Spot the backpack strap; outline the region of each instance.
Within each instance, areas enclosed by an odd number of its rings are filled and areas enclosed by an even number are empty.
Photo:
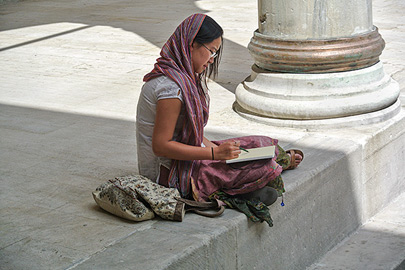
[[[188,211],[192,211],[200,215],[208,217],[215,217],[219,216],[224,212],[225,208],[223,205],[219,205],[217,201],[203,202],[199,202],[182,198],[180,198],[176,197],[175,199],[184,203],[186,212]],[[213,212],[209,210],[214,210],[214,212]]]

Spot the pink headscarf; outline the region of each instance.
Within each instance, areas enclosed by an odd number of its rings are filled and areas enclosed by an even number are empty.
[[[194,73],[192,65],[190,47],[202,24],[206,15],[202,14],[194,14],[185,19],[178,27],[162,48],[160,55],[156,62],[152,71],[144,76],[145,82],[162,75],[169,77],[180,87],[184,102],[186,113],[186,118],[181,133],[176,140],[182,143],[195,146],[201,146],[203,139],[203,130],[208,121],[209,107],[208,94],[203,89],[198,75]],[[194,165],[194,161],[187,161],[173,160],[169,178],[169,186],[177,188],[183,197],[188,197],[190,194],[190,180]]]

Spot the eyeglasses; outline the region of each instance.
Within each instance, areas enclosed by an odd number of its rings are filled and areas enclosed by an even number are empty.
[[[208,50],[209,50],[211,54],[210,57],[211,58],[216,58],[218,55],[218,51],[214,52],[203,44],[201,45],[203,46]]]

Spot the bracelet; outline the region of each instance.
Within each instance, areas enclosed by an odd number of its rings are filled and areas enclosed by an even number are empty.
[[[211,148],[212,156],[212,160],[214,160],[214,150],[212,146]]]

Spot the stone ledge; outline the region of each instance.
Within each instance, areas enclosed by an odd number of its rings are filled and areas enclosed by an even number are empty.
[[[368,181],[375,182],[382,178],[377,174],[378,179],[363,179],[366,175],[361,168],[378,171],[382,171],[395,159],[382,153],[386,149],[396,148],[400,154],[405,152],[404,138],[405,134],[403,130],[392,143],[383,142],[379,151],[373,152],[376,159],[380,156],[380,163],[370,167],[362,163],[370,161],[364,153],[363,142],[356,142],[355,137],[351,140],[327,137],[320,134],[312,134],[298,140],[292,145],[282,145],[286,148],[298,147],[306,152],[305,161],[299,169],[283,173],[287,191],[284,200],[286,207],[280,207],[280,200],[270,208],[275,225],[271,228],[264,224],[250,223],[244,215],[233,210],[227,210],[223,216],[215,219],[210,219],[187,213],[185,220],[181,223],[156,220],[148,222],[148,228],[140,232],[136,232],[88,258],[70,269],[204,269],[301,269],[310,265],[355,231],[370,214],[368,207],[372,202],[377,211],[396,197],[377,196],[373,198],[364,198],[364,194],[372,195],[380,191],[367,184]],[[385,179],[393,182],[383,187],[390,189],[384,193],[400,193],[405,191],[403,183],[405,172],[402,166],[390,167],[394,179]],[[375,132],[368,142],[378,143],[371,139],[382,135],[390,129],[381,129],[381,133]],[[392,124],[393,127],[404,126],[405,119],[401,118],[398,122]]]

